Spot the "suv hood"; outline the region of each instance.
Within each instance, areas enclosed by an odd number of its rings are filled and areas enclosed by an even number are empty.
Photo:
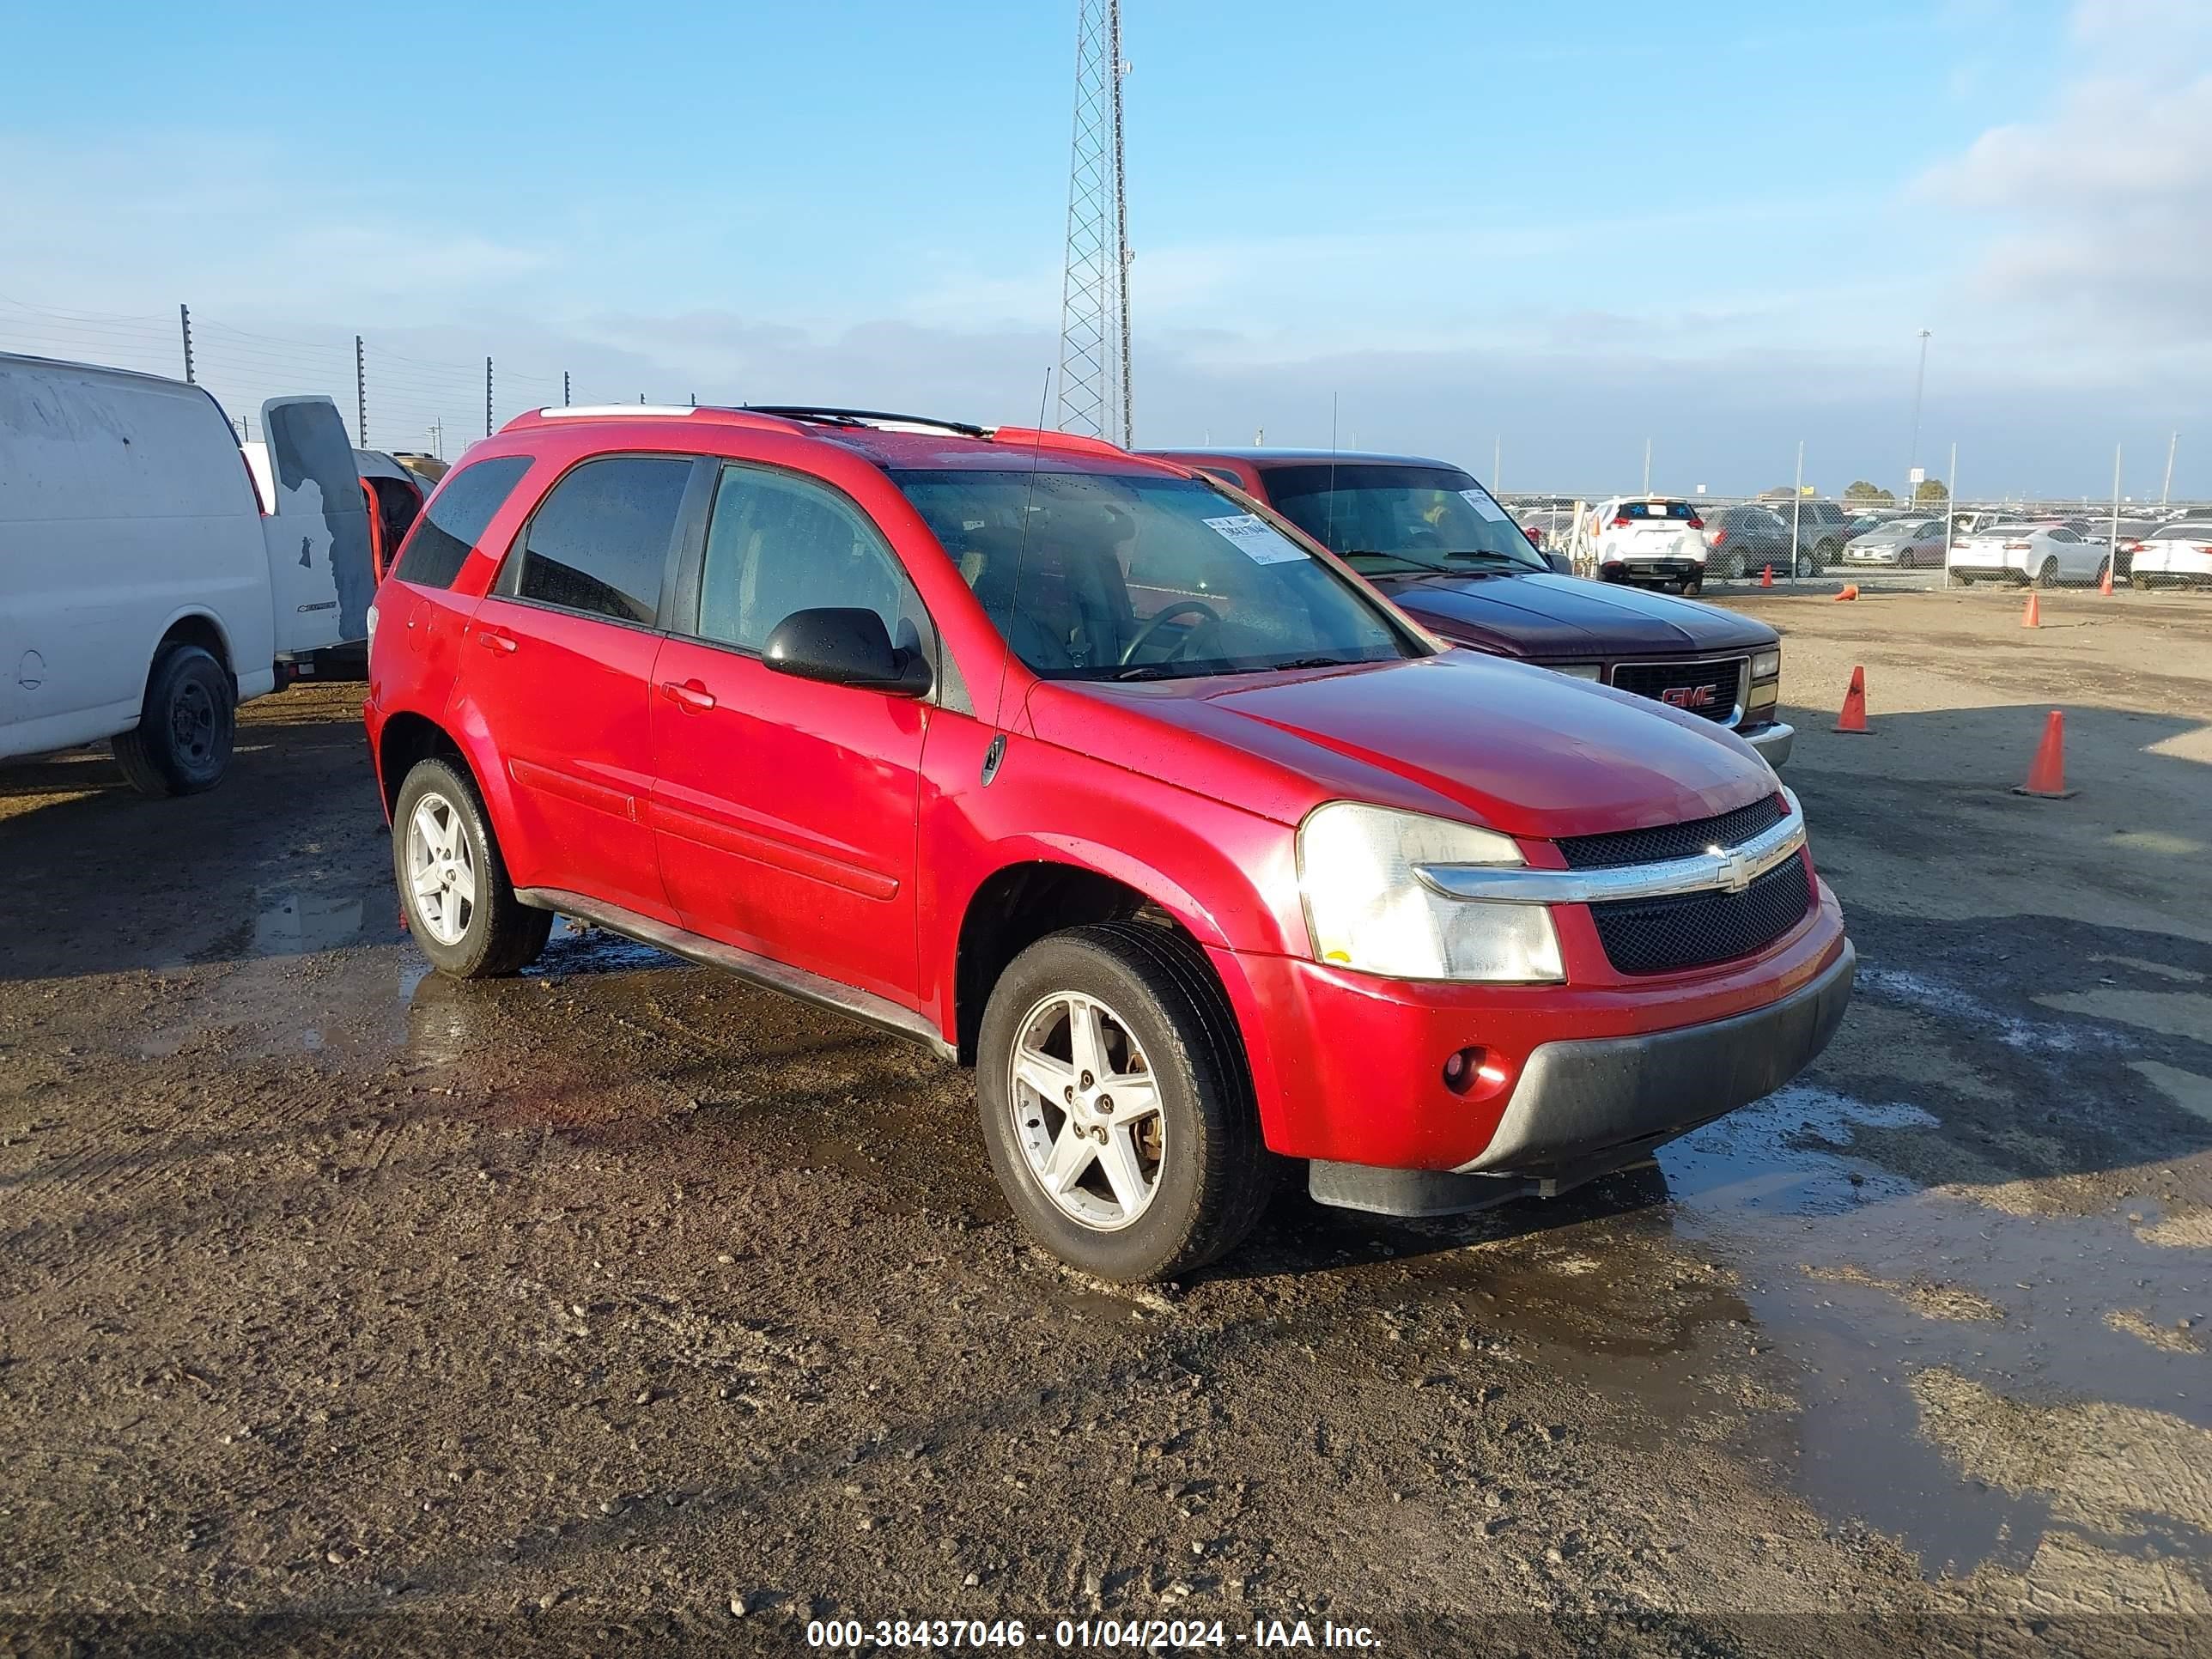
[[[1768,647],[1779,641],[1775,630],[1754,620],[1710,605],[1615,584],[1602,584],[1549,573],[1512,576],[1394,575],[1369,579],[1396,604],[1440,635],[1491,652],[1540,661],[1612,659],[1650,654],[1662,657]]]
[[[1588,682],[1474,652],[1449,651],[1434,657],[1343,669],[1145,683],[1041,682],[1028,703],[1036,736],[1291,824],[1325,800],[1348,799],[1477,821],[1511,835],[1537,839],[1639,828],[1712,816],[1747,805],[1779,787],[1771,769],[1748,745],[1710,721]]]

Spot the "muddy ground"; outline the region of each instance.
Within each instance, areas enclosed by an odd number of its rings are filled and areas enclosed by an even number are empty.
[[[1774,595],[1732,600],[1784,628],[1798,788],[1863,955],[1859,996],[1834,1047],[1800,1083],[1595,1190],[1445,1224],[1396,1225],[1282,1200],[1253,1244],[1220,1268],[1158,1294],[1086,1285],[1023,1244],[990,1182],[963,1075],[860,1027],[605,937],[565,932],[528,976],[465,988],[435,979],[397,926],[386,848],[349,687],[299,690],[250,707],[230,780],[206,798],[147,804],[96,754],[0,773],[0,1651],[801,1650],[809,1619],[1023,1616],[1047,1645],[1059,1616],[1218,1618],[1229,1648],[1263,1618],[1373,1626],[1388,1650],[2160,1652],[2212,1638],[2212,601],[2065,594],[2025,631],[2016,595]],[[2069,801],[2014,796],[2050,708],[2066,713]],[[1868,669],[1874,736],[1829,732],[1852,664]]]

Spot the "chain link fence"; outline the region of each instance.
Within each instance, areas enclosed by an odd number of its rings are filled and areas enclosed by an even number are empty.
[[[70,311],[33,306],[0,296],[0,349],[104,365],[196,381],[216,397],[242,440],[258,438],[261,405],[270,398],[319,394],[331,398],[359,447],[449,459],[520,411],[553,404],[642,401],[641,389],[583,384],[558,365],[480,358],[445,362],[392,349],[372,333],[323,340],[276,334],[204,315],[182,305],[173,316],[152,316]]]

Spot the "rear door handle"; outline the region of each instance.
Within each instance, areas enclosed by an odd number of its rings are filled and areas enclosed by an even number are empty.
[[[477,635],[478,642],[486,648],[500,653],[511,654],[518,649],[519,641],[513,637],[490,629],[479,629]]]
[[[702,682],[695,678],[683,682],[666,681],[660,684],[660,690],[666,698],[690,712],[706,712],[716,707],[716,700]]]

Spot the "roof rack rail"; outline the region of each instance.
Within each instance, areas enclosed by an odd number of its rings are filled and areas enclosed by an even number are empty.
[[[747,404],[741,407],[750,412],[794,420],[848,426],[896,426],[941,430],[978,440],[989,438],[991,429],[975,424],[881,410],[823,406],[792,405],[758,405]]]

